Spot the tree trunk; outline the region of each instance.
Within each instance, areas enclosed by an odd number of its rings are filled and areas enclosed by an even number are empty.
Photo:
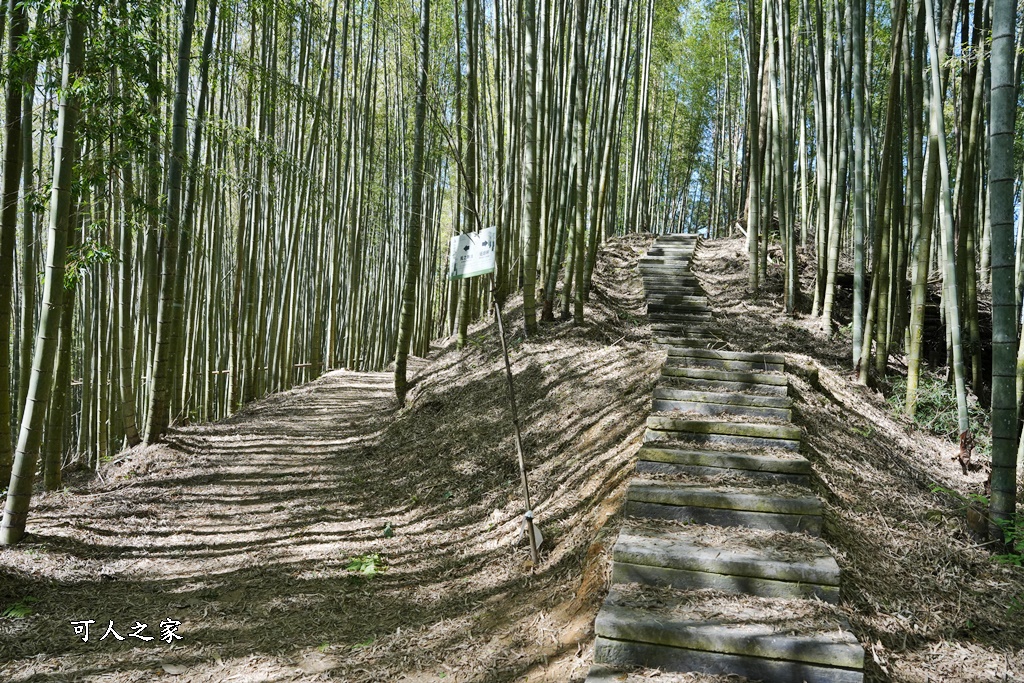
[[[1014,80],[1014,31],[1016,19],[1016,4],[1011,0],[992,0],[991,96],[991,108],[989,156],[989,189],[991,205],[992,277],[993,320],[992,427],[991,534],[1001,538],[1001,524],[1009,522],[1016,510],[1016,472],[1015,451],[1017,435],[1018,408],[1014,392],[1017,339],[1015,304],[1013,234],[1014,200],[1014,178],[1013,157],[1016,98],[1016,84]]]
[[[0,534],[0,544],[9,545],[19,542],[24,535],[46,410],[49,399],[63,303],[66,244],[71,201],[72,174],[76,152],[75,136],[79,115],[79,94],[71,85],[80,77],[84,61],[84,25],[81,5],[75,5],[68,9],[68,24],[62,80],[57,135],[54,141],[54,179],[51,194],[44,301],[33,356],[33,371],[12,472]]]
[[[166,430],[169,422],[169,395],[174,384],[173,370],[175,284],[180,221],[182,178],[186,152],[186,134],[189,70],[196,0],[185,0],[177,59],[176,87],[173,111],[171,148],[168,170],[168,194],[165,212],[165,227],[160,284],[160,296],[156,326],[155,360],[150,380],[148,417],[144,441],[147,445],[158,442]]]
[[[21,125],[24,76],[10,73],[7,82],[5,102],[4,158],[3,171],[2,208],[0,212],[0,482],[10,478],[12,465],[12,439],[11,426],[12,394],[8,389],[11,385],[11,353],[10,349],[13,288],[19,188],[22,171],[22,142]],[[24,3],[9,0],[10,29],[7,55],[9,62],[23,54],[19,44],[27,26]]]
[[[407,362],[412,332],[420,264],[421,239],[423,222],[422,200],[424,180],[424,138],[429,62],[429,42],[430,0],[421,0],[420,27],[420,58],[416,101],[412,179],[410,199],[409,231],[406,242],[405,279],[395,361],[395,390],[399,405],[404,405],[406,394],[408,390],[407,373]]]

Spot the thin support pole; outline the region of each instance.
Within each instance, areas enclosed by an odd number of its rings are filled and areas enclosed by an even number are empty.
[[[504,331],[502,312],[497,294],[495,279],[492,274],[490,279],[492,298],[504,360],[514,431],[514,435],[522,486],[526,509],[525,520],[533,564],[535,568],[539,563],[539,557],[534,528],[532,507],[528,482],[525,458],[522,443],[521,434],[512,373]]]

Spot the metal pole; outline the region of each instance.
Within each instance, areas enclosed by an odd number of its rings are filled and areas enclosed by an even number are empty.
[[[514,434],[522,485],[526,508],[525,519],[532,560],[535,567],[539,564],[539,558],[534,529],[532,508],[528,483],[526,466],[522,443],[513,379],[504,331],[501,307],[498,300],[495,280],[492,273],[490,280],[492,297],[505,365],[507,382],[514,428]]]

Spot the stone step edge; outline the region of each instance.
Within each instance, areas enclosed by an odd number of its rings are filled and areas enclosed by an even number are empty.
[[[750,372],[781,372],[785,367],[781,365],[741,360],[721,359],[693,356],[682,356],[668,355],[663,366],[668,367],[679,368],[683,367],[712,369],[729,371]]]
[[[783,582],[838,587],[840,580],[840,568],[824,543],[811,541],[819,552],[810,563],[805,560],[789,561],[770,558],[767,551],[758,553],[756,549],[737,551],[699,545],[688,540],[684,531],[648,532],[627,528],[622,529],[613,550],[613,561],[642,566],[707,573],[734,577],[762,579]]]
[[[638,452],[638,461],[655,462],[685,466],[706,467],[782,474],[809,475],[813,472],[811,462],[803,456],[791,457],[783,457],[775,455],[754,455],[738,452],[677,448],[667,448],[650,445],[644,445]]]
[[[864,673],[861,669],[840,668],[797,661],[770,659],[680,648],[640,642],[622,641],[599,636],[595,640],[595,661],[609,663],[630,668],[640,667],[682,672],[698,672],[703,674],[738,675],[749,681],[770,681],[774,683],[864,683]],[[618,681],[628,680],[620,674]],[[606,683],[608,678],[596,679]]]
[[[666,483],[651,480],[635,479],[628,486],[626,498],[630,502],[687,507],[698,507],[721,510],[803,516],[821,516],[823,508],[821,501],[812,494],[797,496],[783,496],[768,493],[746,492],[724,492],[714,488],[695,485]]]
[[[756,384],[776,386],[788,386],[788,379],[784,374],[752,371],[739,371],[667,366],[662,368],[662,374],[672,376],[685,377],[697,379],[708,379],[738,383]]]
[[[786,409],[792,409],[793,405],[792,399],[788,397],[772,396],[757,394],[748,394],[740,392],[722,392],[700,391],[657,386],[653,389],[653,399],[676,401],[699,402],[711,404],[719,404]]]
[[[652,415],[647,418],[647,428],[659,431],[676,431],[696,434],[751,437],[775,439],[787,441],[800,441],[802,433],[800,428],[791,424],[779,424],[716,420],[691,419],[679,417]]]
[[[744,628],[731,624],[710,624],[706,622],[654,617],[642,610],[610,604],[606,601],[599,613],[595,625],[595,634],[600,637],[692,650],[745,656],[780,661],[792,661],[855,670],[863,669],[864,650],[850,631],[830,632],[843,638],[839,641],[831,637],[789,635],[768,627],[751,628],[749,624]]]
[[[668,350],[668,356],[693,357],[754,362],[762,362],[773,365],[785,365],[785,356],[781,354],[769,353],[759,353],[731,351],[712,351],[687,347],[673,347]]]

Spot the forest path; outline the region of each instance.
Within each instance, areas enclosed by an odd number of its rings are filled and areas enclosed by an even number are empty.
[[[429,361],[411,359],[414,385],[407,408],[396,409],[390,373],[332,372],[309,384],[255,402],[224,422],[174,429],[163,444],[122,454],[123,461],[103,464],[101,480],[77,474],[64,492],[36,495],[24,544],[0,550],[0,611],[21,605],[22,617],[0,617],[0,682],[39,683],[54,681],[150,682],[169,675],[187,682],[274,681],[557,683],[582,680],[590,664],[593,620],[603,595],[608,532],[615,526],[631,460],[639,446],[659,360],[652,346],[636,259],[651,238],[633,235],[602,247],[586,324],[552,323],[537,340],[523,340],[521,298],[509,301],[506,319],[535,508],[547,540],[541,566],[531,571],[528,550],[516,542],[523,506],[509,415],[504,363],[491,320],[471,326],[467,347],[456,350],[454,338],[440,341]],[[149,625],[144,635],[158,636],[162,620],[181,621],[174,645],[128,637],[136,620]],[[355,558],[364,567],[379,557],[384,570],[371,577],[349,569]],[[71,622],[92,619],[89,642],[81,642]],[[124,641],[103,637],[110,621]]]
[[[76,496],[57,494],[41,497],[32,515],[30,542],[40,553],[68,563],[63,574],[77,577],[72,591],[59,582],[39,582],[29,591],[36,604],[61,605],[59,610],[21,633],[4,634],[2,660],[13,660],[26,653],[47,652],[51,659],[31,674],[19,666],[17,680],[58,680],[94,676],[98,680],[146,680],[159,671],[179,672],[202,662],[204,673],[189,680],[270,679],[293,672],[272,658],[240,664],[238,658],[281,649],[284,644],[315,647],[314,633],[341,633],[360,628],[367,616],[385,607],[370,602],[371,591],[338,592],[337,581],[349,558],[366,552],[387,521],[405,523],[406,546],[416,546],[407,501],[381,506],[391,486],[365,451],[395,411],[391,374],[335,371],[301,388],[262,400],[227,421],[177,430],[163,446],[136,454],[117,477],[95,493]],[[111,619],[118,634],[126,637],[137,620],[150,625],[143,635],[158,636],[158,624],[167,618],[182,621],[174,648],[160,641],[101,639]],[[88,644],[73,637],[72,621],[94,619]],[[300,672],[330,668],[330,657],[294,661]],[[81,582],[82,573],[92,574],[92,581]],[[344,575],[347,585],[360,579]]]
[[[635,667],[659,667],[669,671],[738,676],[781,683],[862,683],[864,650],[848,625],[830,605],[840,602],[840,570],[828,546],[819,539],[824,524],[822,501],[810,490],[812,465],[801,452],[802,430],[794,424],[785,357],[774,353],[748,353],[722,350],[727,344],[713,328],[713,309],[692,267],[700,241],[696,235],[662,235],[640,261],[655,342],[667,351],[634,477],[627,492],[624,523],[613,551],[612,587],[596,620],[595,664],[586,683],[609,683],[627,680]]]

